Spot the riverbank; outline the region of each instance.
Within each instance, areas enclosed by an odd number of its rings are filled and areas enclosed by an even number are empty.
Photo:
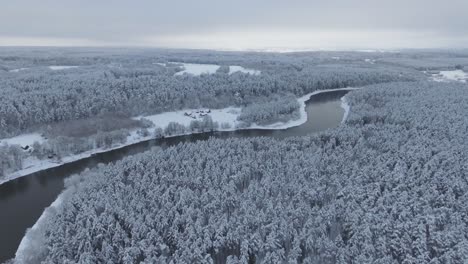
[[[13,258],[16,254],[18,260],[26,260],[34,247],[36,239],[43,222],[47,222],[56,210],[60,208],[60,201],[64,196],[63,182],[71,175],[80,173],[87,168],[92,168],[100,163],[104,164],[145,151],[157,146],[165,148],[177,145],[183,142],[193,142],[204,141],[214,137],[222,139],[248,137],[271,137],[279,139],[287,137],[302,136],[332,128],[340,125],[344,113],[340,99],[348,92],[344,91],[338,91],[331,93],[325,93],[308,98],[310,94],[300,97],[305,105],[304,124],[288,129],[260,129],[240,130],[229,132],[213,133],[209,132],[177,137],[164,138],[159,140],[152,140],[125,147],[118,150],[110,151],[85,159],[24,177],[2,185],[4,194],[11,191],[11,195],[0,201],[0,211],[9,212],[10,218],[4,220],[2,226],[11,230],[3,243],[10,243],[14,246],[9,249],[5,248],[3,254],[9,258]],[[20,219],[28,220],[23,223],[12,222],[11,219]],[[20,185],[28,187],[20,189],[15,188]],[[24,216],[25,209],[29,215]]]
[[[29,229],[27,230],[25,235],[21,241],[16,252],[14,260],[14,264],[22,264],[33,263],[37,262],[33,259],[30,259],[30,254],[26,253],[38,247],[37,243],[40,243],[40,230],[46,223],[48,218],[52,216],[59,208],[62,203],[64,197],[69,189],[64,190],[50,206],[46,208],[34,225]]]
[[[144,118],[150,120],[155,126],[149,129],[149,136],[144,136],[138,135],[137,130],[131,132],[127,139],[126,143],[113,146],[110,148],[97,148],[79,154],[63,157],[60,161],[48,159],[42,160],[31,157],[25,160],[25,168],[21,170],[9,174],[0,180],[0,185],[15,179],[26,176],[33,173],[52,168],[90,157],[96,154],[103,153],[121,148],[138,143],[154,139],[154,133],[157,128],[165,128],[169,122],[177,122],[187,127],[192,119],[184,113],[200,111],[199,109],[187,109],[185,110],[167,112],[150,116],[142,116],[137,118]],[[222,109],[212,109],[210,115],[215,123],[216,121],[221,125],[214,131],[231,131],[255,129],[272,130],[281,130],[299,126],[307,122],[306,102],[313,96],[318,94],[337,91],[350,91],[360,89],[348,87],[347,88],[331,89],[316,91],[305,95],[297,99],[300,105],[300,117],[295,120],[291,120],[287,122],[279,122],[267,125],[261,125],[253,124],[247,127],[238,128],[237,116],[242,112],[240,108],[229,107]],[[341,107],[345,110],[345,114],[343,118],[343,123],[347,116],[349,111],[349,107],[343,99]],[[187,132],[165,136],[166,138],[184,135],[203,133],[205,132]],[[223,123],[229,124],[229,128],[221,128]]]
[[[385,253],[399,245],[398,253],[427,238],[427,232],[419,232],[413,239],[399,240],[394,234],[407,233],[420,227],[424,218],[432,235],[456,246],[448,248],[443,244],[434,243],[421,254],[414,255],[411,251],[403,257],[395,256],[395,263],[402,259],[417,259],[423,262],[431,252],[439,252],[433,259],[465,260],[463,247],[468,241],[462,234],[468,231],[468,225],[462,221],[468,198],[461,190],[466,190],[467,184],[464,180],[464,165],[468,159],[466,133],[468,101],[459,99],[467,97],[466,85],[421,82],[384,84],[348,94],[346,98],[352,110],[345,125],[311,136],[282,140],[270,138],[245,138],[226,140],[209,138],[205,141],[192,144],[180,144],[163,150],[159,149],[126,158],[121,161],[84,174],[85,179],[69,199],[64,199],[62,208],[66,210],[50,220],[42,232],[45,238],[36,251],[49,262],[106,262],[121,262],[125,260],[121,253],[136,249],[143,257],[154,262],[195,261],[202,256],[214,259],[211,249],[197,242],[206,230],[210,230],[211,243],[221,250],[229,248],[229,237],[236,237],[250,245],[257,245],[258,237],[264,236],[265,230],[259,223],[272,223],[271,237],[282,239],[282,233],[304,234],[295,240],[304,245],[328,228],[329,223],[346,226],[346,230],[330,231],[322,236],[322,240],[315,241],[318,247],[325,245],[322,251],[311,250],[300,253],[310,260],[317,259],[317,252],[325,252],[322,259],[329,259],[328,249],[333,246],[337,255],[343,256],[357,248],[372,248],[373,241],[387,241],[371,255],[359,250],[351,258],[385,262]],[[172,244],[175,253],[159,258],[160,252],[147,249],[151,243]],[[168,238],[162,242],[147,230],[163,234],[181,229],[192,232],[182,232],[178,240]],[[251,251],[260,259],[270,252],[268,241],[260,239],[262,244]],[[209,223],[201,226],[195,220],[181,223],[176,219],[188,219],[208,211]],[[445,219],[443,229],[435,227],[431,217],[440,212],[454,217]],[[116,249],[104,250],[92,246],[97,236],[100,243],[119,245]],[[339,117],[335,124],[340,124],[343,114],[339,101],[343,93],[333,99]],[[369,229],[378,230],[383,226],[390,226],[389,232],[374,232],[377,237],[369,237]],[[156,219],[162,223],[174,223],[156,227],[145,219]],[[350,239],[348,244],[341,243],[340,236],[346,237],[351,232],[356,239]],[[281,224],[292,219],[299,223],[294,229]],[[309,203],[329,204],[329,206],[307,208]],[[274,249],[280,256],[285,250],[285,246]],[[411,215],[415,203],[420,210]],[[309,124],[315,121],[309,110]],[[290,239],[286,238],[280,244],[286,246]],[[200,190],[213,196],[200,195]],[[327,98],[326,94],[312,98]],[[443,209],[437,201],[444,201]],[[160,197],[164,197],[165,202],[160,204]],[[346,216],[337,222],[337,216]],[[411,217],[394,217],[407,214]]]
[[[341,103],[341,107],[345,110],[344,111],[343,117],[341,123],[345,123],[345,122],[347,119],[350,112],[350,107],[347,101],[345,96],[344,96],[340,99]]]

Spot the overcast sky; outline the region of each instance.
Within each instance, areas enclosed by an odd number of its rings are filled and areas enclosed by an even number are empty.
[[[239,0],[235,1],[213,0],[174,0],[170,1],[148,0],[128,1],[120,0],[13,0],[0,2],[0,45],[26,45],[81,46],[146,46],[187,48],[248,49],[286,48],[295,49],[381,49],[416,48],[459,48],[468,47],[468,0],[283,0]]]

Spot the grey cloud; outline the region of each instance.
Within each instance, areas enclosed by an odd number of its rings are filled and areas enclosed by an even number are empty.
[[[351,31],[365,30],[370,31],[401,31],[418,33],[425,32],[452,39],[465,39],[468,35],[468,17],[465,13],[468,9],[468,1],[462,0],[437,1],[433,0],[392,0],[377,1],[373,0],[335,0],[323,1],[313,0],[305,1],[301,0],[291,1],[265,0],[249,1],[245,0],[229,1],[211,0],[189,1],[151,1],[147,0],[133,1],[116,0],[112,1],[97,1],[85,0],[77,1],[41,0],[17,0],[2,2],[0,10],[0,37],[55,38],[67,38],[95,40],[110,43],[136,43],[143,39],[169,36],[180,36],[234,31],[239,32],[252,30],[313,32],[318,30]]]

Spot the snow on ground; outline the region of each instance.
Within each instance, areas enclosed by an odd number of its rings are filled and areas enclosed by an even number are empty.
[[[27,230],[25,235],[22,239],[15,254],[14,263],[20,264],[31,263],[35,261],[28,258],[29,256],[28,252],[33,251],[41,246],[36,243],[40,243],[40,239],[37,239],[37,235],[36,233],[40,231],[46,223],[47,218],[54,214],[54,211],[58,210],[61,205],[63,201],[63,197],[65,192],[60,194],[57,198],[50,206],[45,209],[39,218],[36,222],[31,228]]]
[[[165,128],[171,122],[176,122],[188,127],[192,120],[202,120],[203,118],[200,112],[207,113],[207,109],[189,109],[164,113],[143,117],[155,123],[155,127],[149,131],[151,135],[144,137],[138,134],[136,129],[128,135],[126,144],[115,145],[110,148],[102,148],[94,149],[75,155],[64,157],[60,160],[52,159],[38,159],[34,156],[30,156],[23,161],[23,169],[12,173],[0,180],[0,185],[4,183],[36,172],[55,167],[89,157],[95,154],[101,153],[120,148],[140,142],[153,139],[153,134],[156,127]],[[241,112],[241,108],[231,107],[221,109],[210,109],[210,113],[205,115],[210,115],[213,121],[218,122],[220,126],[219,131],[228,131],[235,130],[238,123],[237,118]],[[46,140],[38,134],[28,134],[6,139],[2,139],[0,143],[24,145],[29,145],[37,141],[42,144]],[[221,123],[229,123],[230,129],[221,129]],[[190,113],[194,118],[183,114]],[[141,116],[134,119],[142,118]],[[188,131],[186,134],[190,134]]]
[[[229,74],[234,74],[232,73],[239,72],[246,73],[254,75],[258,75],[262,72],[261,71],[252,69],[247,69],[241,66],[229,66]]]
[[[25,70],[30,69],[28,68],[21,68],[17,69],[9,70],[9,72],[15,73]]]
[[[175,75],[182,75],[186,73],[189,74],[193,75],[198,76],[202,74],[211,74],[216,73],[216,72],[220,67],[219,65],[211,64],[204,64],[188,63],[174,62],[170,62],[176,64],[181,64],[184,69],[184,70],[176,73]],[[236,65],[232,66],[229,66],[229,74],[232,74],[236,72],[241,72],[250,74],[254,75],[258,75],[262,72],[261,71],[252,69],[248,69],[241,66],[237,66]],[[167,66],[165,65],[167,64],[163,63],[156,62],[155,64],[163,66]]]
[[[252,69],[248,69],[241,66],[229,66],[229,74],[234,74],[232,73],[239,72],[246,73],[254,75],[260,75],[261,73],[261,71]]]
[[[28,134],[20,135],[15,137],[3,139],[0,139],[0,145],[4,144],[15,145],[19,145],[23,147],[28,146],[32,146],[34,142],[43,143],[45,140],[40,134],[36,133],[30,133],[32,134]]]
[[[50,66],[48,67],[52,70],[61,70],[75,68],[79,67],[77,66],[62,66],[56,65],[58,66]]]
[[[23,169],[14,172],[0,179],[0,185],[4,183],[27,175],[40,171],[60,166],[64,164],[69,163],[83,159],[92,156],[92,155],[106,152],[117,149],[140,142],[152,139],[153,137],[152,135],[145,137],[139,136],[136,131],[133,131],[127,139],[126,144],[114,145],[110,148],[98,148],[87,151],[79,154],[63,157],[59,160],[55,159],[39,159],[33,156],[27,157],[23,162]]]
[[[342,119],[341,123],[344,124],[347,119],[350,112],[350,107],[346,99],[346,96],[343,96],[341,99],[341,106],[344,110],[343,118]]]
[[[294,120],[290,120],[286,122],[278,122],[273,124],[265,125],[260,126],[255,124],[246,129],[285,129],[302,125],[308,120],[306,109],[306,103],[310,98],[312,96],[317,94],[335,91],[349,91],[361,89],[362,88],[358,88],[348,87],[347,88],[333,89],[322,90],[313,92],[298,98],[298,102],[300,103],[300,115],[299,119]],[[343,96],[341,106],[345,111],[344,115],[342,122],[344,122],[349,112],[349,105],[343,103]]]
[[[147,119],[154,123],[156,127],[164,128],[167,127],[170,122],[176,122],[185,126],[188,127],[193,120],[202,120],[204,115],[210,116],[214,122],[218,122],[220,126],[222,122],[223,123],[229,123],[231,127],[235,127],[238,123],[237,118],[241,112],[241,108],[231,107],[219,109],[188,109],[170,112],[167,112],[155,115],[145,116],[143,118]],[[141,116],[136,119],[142,118]],[[206,113],[210,110],[210,113]]]
[[[22,239],[15,255],[15,263],[26,263],[30,262],[27,252],[32,249],[37,248],[35,237],[35,233],[45,224],[47,217],[60,207],[66,191],[59,195],[55,201],[48,207],[44,211],[33,227],[28,230]],[[153,136],[143,137],[139,136],[134,130],[130,135],[126,144],[109,149],[89,151],[81,154],[69,157],[63,158],[61,163],[53,162],[49,160],[45,161],[40,161],[34,168],[22,170],[18,175],[26,175],[41,170],[88,157],[96,153],[105,152],[146,140],[150,140]],[[307,121],[306,102],[314,95],[327,92],[343,90],[353,91],[361,88],[346,88],[315,91],[299,98],[298,101],[301,105],[300,110],[300,118],[296,120],[292,120],[285,123],[281,122],[265,126],[261,126],[253,125],[244,129],[285,129],[303,124]],[[164,127],[171,122],[177,122],[181,124],[188,125],[194,119],[183,114],[190,112],[194,116],[198,109],[192,109],[188,110],[184,110],[159,114],[145,117],[150,120],[158,126]],[[213,120],[220,123],[231,123],[231,128],[226,130],[236,130],[237,117],[241,112],[241,108],[230,107],[222,109],[210,109],[210,115]],[[343,124],[349,114],[350,108],[346,101],[345,95],[341,99],[341,106],[345,111],[342,121]],[[21,138],[35,139],[33,134],[16,137]],[[9,180],[0,181],[1,184]],[[9,179],[10,180],[21,176],[17,176]],[[199,120],[201,117],[197,117]]]
[[[203,74],[212,74],[216,72],[220,67],[219,65],[209,64],[203,64],[187,63],[171,62],[173,63],[182,64],[183,69],[185,70],[176,73],[175,75],[182,75],[185,73],[197,76]]]
[[[156,127],[165,128],[171,122],[176,122],[185,126],[189,127],[191,120],[202,120],[202,116],[196,113],[198,111],[207,111],[202,109],[187,109],[173,112],[167,112],[155,115],[140,117],[135,118],[137,119],[144,118],[149,120],[154,123]],[[350,91],[361,88],[355,88],[347,87],[349,88],[333,89],[316,91],[308,94],[297,99],[300,105],[300,115],[299,119],[265,125],[252,124],[251,126],[243,128],[241,129],[263,129],[268,130],[281,129],[285,129],[301,125],[307,121],[306,102],[314,95],[334,91],[341,91],[345,90]],[[231,129],[218,129],[221,131],[226,131],[239,130],[235,127],[240,123],[237,119],[243,109],[234,107],[227,107],[229,108],[217,109],[210,109],[211,113],[208,114],[214,122],[218,122],[219,124],[226,123],[230,125]],[[342,100],[341,106],[345,111],[345,116],[343,119],[343,123],[349,112],[349,106]],[[195,119],[190,116],[195,116],[198,118]],[[184,114],[190,114],[188,116]]]
[[[436,74],[432,74],[432,80],[436,81],[436,82],[459,81],[457,82],[467,83],[468,79],[468,73],[467,73],[462,70],[455,70],[451,71],[440,71],[440,73]]]
[[[188,109],[147,116],[134,117],[138,119],[144,118],[149,120],[155,124],[155,128],[149,129],[150,135],[145,137],[138,134],[136,130],[132,131],[128,137],[126,144],[116,145],[106,149],[100,148],[91,150],[75,155],[64,157],[59,161],[55,159],[40,160],[32,156],[28,157],[23,163],[23,169],[10,174],[0,180],[0,185],[11,180],[44,170],[89,157],[95,154],[106,152],[117,149],[140,142],[149,140],[154,138],[153,133],[157,127],[164,128],[171,122],[176,122],[188,127],[192,120],[202,120],[204,115],[209,115],[213,121],[219,123],[218,131],[232,131],[240,129],[236,126],[240,123],[237,119],[243,109],[235,107],[229,107],[221,109],[209,109],[210,113],[208,113],[208,109]],[[347,90],[349,91],[361,88],[343,88],[339,89],[335,89],[315,91],[297,99],[300,104],[300,119],[292,120],[285,122],[279,122],[267,125],[259,125],[255,124],[241,129],[264,129],[268,130],[283,129],[299,126],[307,121],[306,102],[314,95],[334,91]],[[38,134],[28,134],[6,139],[2,139],[0,143],[17,144],[32,144],[36,141],[43,144],[46,140]],[[345,112],[342,122],[346,121],[349,111],[349,106],[343,97],[341,105]],[[230,128],[220,127],[224,123],[228,123]],[[184,134],[192,134],[188,132]],[[170,135],[173,137],[178,135]]]

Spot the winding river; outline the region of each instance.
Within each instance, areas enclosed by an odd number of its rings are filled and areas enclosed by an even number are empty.
[[[100,163],[109,163],[137,153],[143,152],[154,146],[168,147],[183,142],[192,142],[202,140],[206,140],[210,137],[223,138],[233,138],[267,136],[281,139],[286,137],[301,136],[335,127],[341,123],[344,113],[340,99],[349,91],[342,90],[315,94],[306,102],[307,122],[300,126],[282,130],[243,130],[228,132],[213,132],[146,141],[107,152],[98,154],[91,157],[42,171],[4,183],[0,187],[0,263],[13,258],[20,242],[28,228],[33,226],[42,213],[56,198],[64,188],[63,179],[69,176],[95,166]]]

